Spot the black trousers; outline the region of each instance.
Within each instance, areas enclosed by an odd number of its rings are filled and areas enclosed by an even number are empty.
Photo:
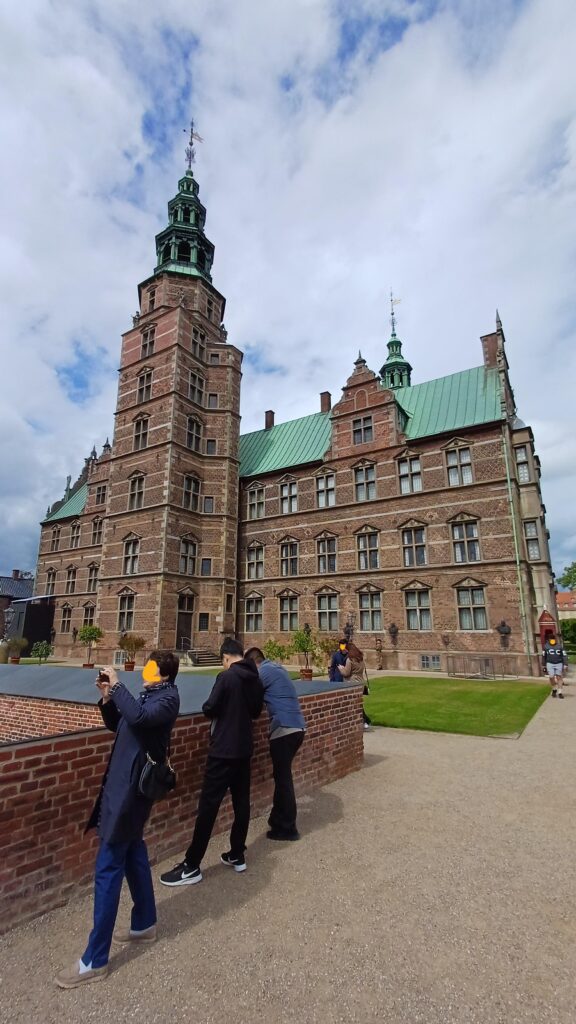
[[[299,731],[270,741],[270,751],[273,767],[273,775],[275,784],[272,809],[268,821],[271,829],[280,832],[293,833],[296,829],[297,808],[292,775],[292,761],[300,748],[304,739],[304,731]]]
[[[234,812],[234,818],[230,835],[230,849],[233,857],[243,857],[250,818],[250,758],[230,759],[209,756],[207,760],[192,841],[185,854],[186,863],[192,867],[199,867],[207,848],[221,803],[229,789]]]

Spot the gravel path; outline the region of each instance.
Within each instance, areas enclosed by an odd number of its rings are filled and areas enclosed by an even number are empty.
[[[247,873],[239,876],[217,863],[225,842],[217,837],[210,846],[202,885],[176,890],[158,889],[162,937],[153,948],[116,953],[109,980],[77,991],[61,992],[51,984],[54,973],[81,953],[88,930],[91,902],[85,898],[12,931],[0,941],[0,1021],[15,1024],[113,1024],[134,1021],[150,1024],[215,1024],[371,1022],[398,1024],[572,1024],[575,1016],[573,860],[576,838],[573,792],[576,763],[576,688],[569,688],[564,702],[548,700],[520,740],[488,739],[380,729],[366,735],[365,768],[301,802],[302,843],[281,845],[266,841],[264,818],[252,822]]]

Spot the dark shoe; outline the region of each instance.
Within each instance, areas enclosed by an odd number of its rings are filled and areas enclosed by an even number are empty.
[[[56,985],[61,988],[66,989],[72,989],[88,983],[104,980],[108,974],[109,970],[108,965],[94,969],[89,969],[80,973],[79,961],[76,961],[72,966],[61,971],[54,979]]]
[[[556,698],[558,695],[556,690],[554,689],[553,688],[551,696],[554,698]]]
[[[266,833],[267,839],[278,841],[298,841],[301,837],[299,833],[296,829],[290,832],[281,831],[273,829],[271,829]]]
[[[223,864],[234,868],[235,872],[240,873],[246,871],[247,867],[244,856],[233,858],[231,851],[227,852],[222,854],[220,859]]]
[[[174,867],[174,868],[160,876],[160,882],[167,886],[176,886],[194,884],[202,881],[202,875],[199,867],[191,867],[184,861]]]
[[[558,692],[558,698],[560,699],[564,699],[564,695],[562,691]]]

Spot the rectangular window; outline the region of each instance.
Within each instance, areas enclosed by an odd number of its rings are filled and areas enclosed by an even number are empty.
[[[103,519],[97,518],[92,521],[92,545],[99,545],[102,543],[103,523]]]
[[[484,587],[457,588],[457,597],[459,624],[459,628],[466,631],[479,630],[484,630],[488,629],[485,602]]]
[[[360,501],[373,500],[376,496],[375,465],[357,467],[354,471],[355,493],[355,501]]]
[[[188,395],[191,401],[201,406],[203,405],[204,393],[204,381],[202,377],[193,371],[190,371],[189,382]]]
[[[204,361],[205,357],[205,334],[195,327],[192,329],[192,354],[197,358]]]
[[[206,496],[203,500],[203,513],[210,514],[214,512],[214,498],[211,496]]]
[[[447,452],[446,457],[448,472],[448,480],[449,486],[459,486],[473,483],[470,447],[461,447]]]
[[[381,602],[381,594],[374,592],[365,592],[359,594],[359,611],[360,631],[367,632],[381,631],[382,627]]]
[[[139,539],[129,539],[124,544],[123,569],[123,574],[126,575],[134,574],[138,572],[139,549]]]
[[[372,416],[368,415],[363,417],[355,418],[352,423],[353,443],[355,445],[371,442],[373,439],[373,429]]]
[[[528,454],[528,449],[526,445],[521,445],[514,448],[517,473],[517,478],[520,483],[525,483],[530,481],[530,466]]]
[[[63,633],[70,633],[71,629],[71,625],[72,609],[70,606],[64,606],[62,609],[61,624],[60,631]]]
[[[155,302],[156,290],[155,288],[151,288],[148,293],[148,312],[153,311],[155,307]]]
[[[402,530],[403,558],[403,563],[405,567],[422,566],[426,564],[425,528],[411,528]]]
[[[94,626],[95,611],[95,607],[92,605],[87,605],[84,607],[83,626]]]
[[[201,576],[212,576],[212,558],[201,558]]]
[[[155,327],[150,327],[142,333],[141,354],[141,358],[145,358],[150,356],[154,353],[155,341]]]
[[[107,487],[106,485],[97,485],[96,492],[95,501],[97,505],[103,505],[106,503]]]
[[[119,632],[132,630],[134,623],[134,607],[135,599],[133,594],[124,594],[119,597],[118,628]]]
[[[295,542],[286,542],[281,544],[281,576],[294,576],[298,574],[298,544]]]
[[[215,439],[206,439],[206,455],[217,455],[217,443]]]
[[[264,572],[264,550],[263,546],[253,546],[248,549],[247,556],[247,579],[258,579],[263,578]]]
[[[196,559],[197,547],[195,542],[187,539],[181,539],[180,550],[179,570],[182,575],[195,575],[196,567]]]
[[[411,590],[405,591],[405,601],[407,630],[413,630],[427,631],[432,629],[430,606],[430,591],[426,590]]]
[[[80,523],[74,523],[71,527],[71,533],[70,548],[78,548],[80,544]]]
[[[75,593],[76,583],[77,570],[74,568],[69,568],[67,571],[65,590],[65,594],[71,594]]]
[[[204,613],[200,612],[198,619],[198,627],[199,631],[209,631],[209,613]]]
[[[422,491],[422,479],[420,458],[416,457],[412,457],[404,459],[398,461],[398,467],[400,486],[400,492],[403,494]]]
[[[199,510],[200,482],[195,476],[185,476],[183,483],[183,508],[196,512]]]
[[[87,591],[90,593],[96,592],[97,588],[99,571],[99,566],[93,564],[89,566],[88,572]]]
[[[47,573],[47,580],[45,592],[47,596],[53,596],[55,589],[56,575],[56,571],[53,569],[49,569]]]
[[[317,539],[317,550],[318,572],[323,575],[327,573],[332,573],[336,572],[336,550],[336,538],[331,537]]]
[[[298,598],[293,596],[279,598],[280,616],[280,630],[290,632],[298,629]]]
[[[452,524],[452,537],[454,561],[458,563],[474,562],[480,560],[480,555],[478,535],[478,524],[475,522],[468,522],[459,524]]]
[[[297,511],[297,484],[295,480],[281,485],[280,489],[281,507],[281,511],[283,514],[292,513]]]
[[[189,449],[197,452],[201,452],[202,430],[202,424],[194,417],[187,417],[187,423],[186,444]]]
[[[248,518],[251,520],[262,518],[264,515],[264,488],[257,487],[249,490],[248,495]]]
[[[138,377],[137,399],[137,403],[140,404],[151,399],[152,379],[152,371],[146,371]]]
[[[262,632],[263,599],[260,597],[246,599],[245,620],[245,626],[246,632]]]
[[[129,510],[136,510],[143,507],[144,485],[144,476],[136,476],[131,479],[129,483],[129,499],[128,506]]]
[[[421,655],[421,669],[424,670],[440,671],[440,655]]]
[[[148,418],[140,418],[135,421],[134,426],[134,450],[138,450],[145,449],[148,444]]]
[[[528,559],[533,560],[537,560],[541,558],[540,550],[540,546],[538,530],[538,524],[536,520],[524,520],[524,534]]]
[[[213,302],[211,299],[207,299],[206,302],[206,315],[209,320],[211,320],[213,316]]]
[[[379,569],[379,535],[377,531],[357,535],[356,539],[357,547],[357,561],[359,570]]]
[[[316,503],[318,508],[334,507],[335,503],[335,475],[330,473],[316,478]]]
[[[233,595],[229,593],[226,596],[226,601],[225,608],[226,614],[233,614]]]
[[[51,536],[51,544],[50,549],[53,553],[59,550],[60,540],[60,527],[55,527],[57,528],[53,528]]]
[[[209,361],[211,365],[219,365],[220,361],[220,357],[218,353],[211,353],[210,356]]]
[[[323,632],[333,632],[337,631],[338,625],[338,594],[325,594],[323,595],[317,595],[317,607],[318,629]]]
[[[208,409],[218,409],[218,393],[208,393],[208,401],[207,405]]]

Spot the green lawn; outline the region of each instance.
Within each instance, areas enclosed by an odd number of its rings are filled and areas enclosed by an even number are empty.
[[[365,698],[365,708],[374,725],[488,736],[499,736],[521,733],[549,694],[551,689],[547,684],[512,681],[481,681],[432,677],[388,677],[372,680],[370,684],[370,696]]]

